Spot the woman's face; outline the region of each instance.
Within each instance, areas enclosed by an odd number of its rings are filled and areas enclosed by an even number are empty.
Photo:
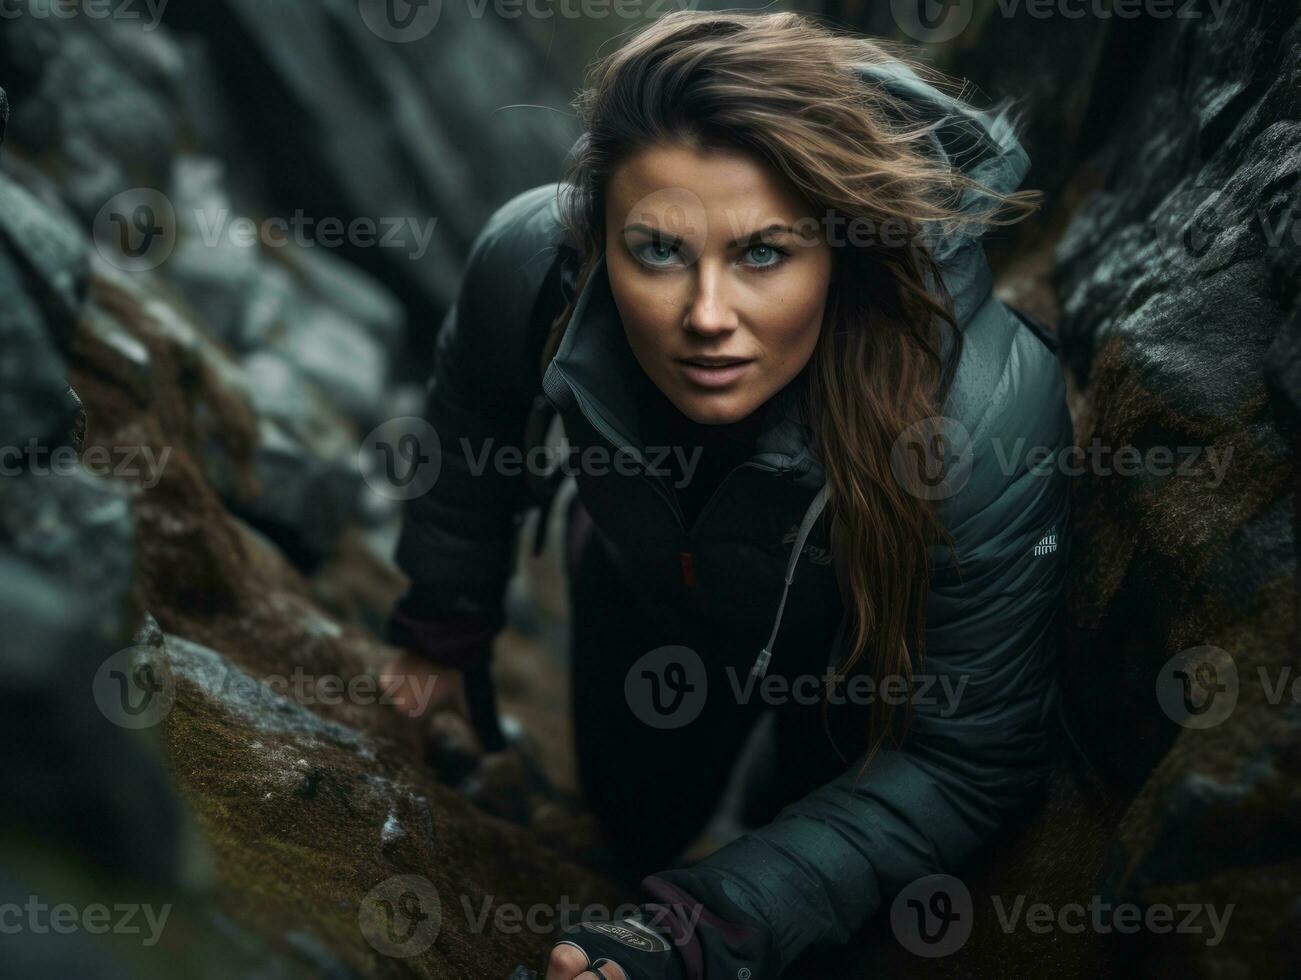
[[[821,223],[793,187],[764,161],[734,150],[699,150],[680,144],[662,144],[640,151],[614,170],[606,190],[606,259],[611,288],[631,349],[646,374],[685,416],[701,424],[724,424],[743,420],[790,382],[808,362],[818,338],[832,269],[832,254]]]

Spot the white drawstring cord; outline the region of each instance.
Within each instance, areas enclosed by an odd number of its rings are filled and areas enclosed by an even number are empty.
[[[752,677],[762,678],[765,674],[783,615],[789,589],[793,579],[797,563],[813,525],[825,507],[828,491],[825,483],[812,501],[804,516],[787,566],[783,590],[770,636],[766,644],[759,654],[750,673]]]

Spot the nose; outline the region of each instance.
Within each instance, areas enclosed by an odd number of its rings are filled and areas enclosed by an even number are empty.
[[[702,258],[696,263],[693,292],[684,322],[686,329],[702,335],[716,335],[735,329],[738,324],[736,312],[729,298],[725,271],[719,263]]]

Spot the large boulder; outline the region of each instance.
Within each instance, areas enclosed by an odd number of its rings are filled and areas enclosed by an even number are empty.
[[[562,108],[571,94],[552,80],[546,66],[550,44],[521,29],[530,18],[499,18],[489,5],[486,15],[471,4],[412,5],[419,20],[410,33],[385,29],[383,3],[330,0],[309,4],[269,4],[256,0],[217,0],[211,3],[170,5],[165,18],[178,32],[196,32],[219,54],[212,66],[231,107],[238,140],[256,157],[249,161],[284,218],[301,208],[313,225],[326,219],[379,221],[388,247],[347,246],[340,253],[394,289],[411,311],[412,349],[425,362],[432,353],[428,332],[454,296],[464,255],[479,228],[496,205],[521,190],[554,179],[577,130]]]
[[[76,215],[88,225],[112,196],[135,186],[165,189],[178,130],[174,87],[184,68],[175,46],[163,32],[143,29],[129,18],[66,16],[67,5],[55,0],[33,0],[25,16],[6,16],[4,30],[0,32],[0,61],[12,106],[10,139],[20,144],[22,153],[58,173],[65,199]]]
[[[1153,937],[1147,963],[1162,970],[1265,971],[1297,963],[1295,910],[1280,895],[1301,889],[1301,846],[1294,832],[1301,814],[1301,712],[1292,682],[1297,666],[1295,497],[1299,416],[1295,366],[1301,357],[1295,325],[1301,281],[1301,91],[1301,18],[1294,3],[1226,7],[1226,21],[1186,20],[1151,38],[1134,90],[1144,94],[1122,107],[1105,150],[1093,161],[1103,189],[1085,201],[1058,249],[1056,281],[1063,309],[1060,331],[1082,389],[1079,443],[1101,447],[1103,461],[1080,477],[1075,498],[1076,539],[1063,661],[1068,716],[1100,779],[1131,802],[1104,877],[1109,891],[1142,904],[1195,900],[1235,906],[1235,927],[1214,947],[1181,933]],[[1143,464],[1134,476],[1119,475],[1117,449],[1135,446]]]
[[[79,406],[67,390],[64,360],[85,295],[87,265],[84,240],[67,216],[48,207],[0,172],[0,292],[6,299],[0,307],[0,445],[6,447],[6,456],[0,463],[7,470],[48,464],[48,453],[66,442]]]
[[[1054,5],[977,0],[959,5],[879,4],[860,14],[848,3],[830,8],[873,34],[925,40],[914,12],[930,10],[933,44],[921,50],[989,98],[1018,101],[1033,167],[1027,185],[1048,192],[1043,215],[994,243],[1001,295],[1045,319],[1060,340],[1081,457],[1061,461],[1075,473],[1072,553],[1060,648],[1064,724],[1061,768],[1044,811],[962,875],[976,905],[975,929],[960,953],[925,964],[904,953],[877,922],[857,956],[821,962],[824,969],[873,970],[883,962],[925,975],[962,976],[994,971],[1055,975],[1288,975],[1298,970],[1296,893],[1301,890],[1301,711],[1298,707],[1295,504],[1301,370],[1301,125],[1301,17],[1295,4]],[[1141,910],[1198,903],[1229,919],[1222,939],[1209,943],[1207,931],[1142,929],[1138,934],[1005,931],[988,909],[995,896],[1008,905],[1018,896],[1059,909],[1067,902],[1131,903]]]

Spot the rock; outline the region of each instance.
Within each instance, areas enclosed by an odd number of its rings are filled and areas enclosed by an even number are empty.
[[[259,425],[259,437],[254,453],[254,467],[261,490],[253,499],[232,501],[233,509],[279,545],[302,567],[312,567],[335,553],[341,533],[355,518],[359,504],[360,482],[355,470],[317,457],[309,448],[270,419],[263,419]],[[224,496],[230,497],[230,479],[215,461],[211,476]]]
[[[49,548],[42,549],[29,540],[9,544],[0,560],[0,609],[9,635],[0,659],[0,737],[24,750],[7,753],[1,771],[3,820],[11,832],[21,832],[75,852],[107,872],[176,885],[183,879],[181,815],[155,749],[121,724],[124,717],[112,706],[111,662],[128,643],[123,628],[129,575],[121,571],[122,556],[129,562],[131,545],[98,535],[107,567],[76,576]],[[13,512],[11,495],[3,509],[7,521],[33,516]],[[26,483],[8,478],[0,484]],[[117,579],[96,578],[114,572]]]
[[[1058,281],[1064,298],[1061,331],[1084,383],[1089,410],[1080,441],[1122,446],[1200,453],[1200,476],[1130,479],[1087,473],[1079,482],[1076,506],[1080,556],[1070,598],[1078,628],[1066,658],[1073,706],[1088,743],[1118,784],[1135,790],[1172,743],[1175,726],[1151,710],[1150,685],[1161,662],[1186,647],[1269,620],[1270,599],[1295,572],[1292,530],[1286,515],[1295,465],[1294,437],[1268,405],[1267,364],[1301,357],[1280,350],[1297,283],[1276,279],[1273,269],[1301,250],[1286,221],[1301,188],[1301,130],[1289,116],[1301,51],[1295,10],[1268,3],[1258,13],[1288,39],[1268,53],[1259,50],[1254,18],[1235,10],[1218,30],[1185,24],[1153,45],[1148,62],[1153,98],[1130,107],[1104,161],[1110,190],[1083,206],[1058,250]],[[1286,657],[1281,631],[1264,629],[1268,644],[1249,653],[1253,663],[1276,664]],[[1104,702],[1136,713],[1126,726],[1103,725],[1087,706]],[[1198,145],[1203,156],[1181,181],[1177,171],[1151,167],[1154,159],[1176,160]],[[1173,67],[1190,59],[1199,67],[1195,83],[1181,74]],[[1176,102],[1188,108],[1173,114],[1166,107]]]
[[[322,462],[348,463],[353,465],[359,439],[358,430],[313,381],[306,376],[284,355],[275,351],[261,350],[248,355],[242,362],[254,408],[265,418],[274,421],[305,446]]]
[[[221,55],[213,64],[229,105],[240,107],[234,122],[249,149],[261,155],[257,169],[266,176],[270,199],[291,203],[279,216],[287,219],[300,206],[313,221],[333,217],[347,223],[359,218],[377,222],[415,218],[390,245],[349,245],[338,252],[393,290],[409,311],[417,334],[408,348],[428,356],[427,330],[454,297],[463,254],[494,206],[519,191],[553,179],[577,132],[567,114],[526,108],[498,111],[518,104],[563,106],[571,93],[545,80],[550,47],[494,18],[475,18],[468,9],[443,5],[434,32],[412,44],[395,44],[371,31],[355,4],[328,3],[283,7],[246,0],[221,0],[200,5],[176,5],[167,10],[170,24],[203,35]],[[487,76],[474,67],[490,61],[495,70]],[[377,103],[391,108],[382,114],[372,111]],[[424,244],[417,239],[430,230],[433,237]]]
[[[154,397],[152,377],[153,363],[148,348],[133,334],[124,328],[120,322],[96,304],[87,309],[74,342],[74,356],[83,364],[90,364],[130,394],[141,406],[147,406]]]
[[[182,68],[167,36],[159,32],[142,33],[137,26],[115,18],[56,18],[29,16],[6,19],[5,31],[0,36],[0,62],[6,66],[6,82],[13,105],[9,140],[30,156],[39,156],[57,165],[66,201],[87,226],[112,197],[132,187],[166,188],[178,123],[169,92],[173,75]]]
[[[51,338],[61,351],[66,352],[86,295],[88,264],[84,238],[64,213],[41,202],[11,180],[0,174],[0,239],[4,240],[21,271],[29,292],[41,312]]]
[[[381,846],[386,852],[395,850],[400,843],[408,837],[407,831],[402,826],[395,814],[390,813],[381,830]]]
[[[314,303],[300,305],[290,310],[284,332],[270,341],[269,348],[283,355],[300,372],[316,384],[350,418],[367,430],[380,422],[388,378],[388,359],[381,344],[354,322],[328,307]]]
[[[359,694],[331,704],[324,693],[332,677],[365,682],[396,653],[354,625],[378,622],[402,586],[393,568],[364,551],[363,526],[389,520],[395,504],[368,498],[357,467],[358,434],[419,392],[388,383],[410,295],[441,306],[455,289],[460,246],[505,194],[550,175],[539,154],[527,158],[536,176],[518,173],[519,155],[496,174],[502,188],[464,201],[443,119],[385,44],[367,43],[363,82],[339,78],[345,101],[329,106],[330,92],[308,92],[300,130],[329,137],[309,149],[299,171],[346,184],[348,195],[312,190],[317,205],[379,218],[433,210],[427,187],[440,186],[460,231],[435,241],[419,260],[376,247],[363,274],[320,246],[231,250],[203,243],[195,214],[250,214],[248,185],[227,183],[251,171],[241,126],[184,118],[200,102],[169,31],[81,15],[6,19],[0,53],[13,103],[0,177],[0,446],[67,447],[58,471],[44,476],[24,459],[21,474],[0,477],[0,609],[13,634],[0,655],[0,734],[24,748],[0,766],[0,820],[12,833],[0,847],[0,866],[78,870],[0,879],[4,894],[132,897],[128,882],[145,881],[175,914],[156,950],[121,957],[131,976],[250,976],[505,975],[514,963],[545,958],[545,935],[481,936],[449,914],[437,947],[412,962],[379,955],[359,926],[367,893],[402,874],[427,875],[452,909],[487,895],[541,905],[557,887],[614,904],[616,888],[565,862],[521,829],[489,818],[436,779],[389,706]],[[107,202],[134,187],[166,197],[177,213],[175,251],[155,269],[129,272],[86,234]],[[213,37],[219,71],[272,41],[261,26],[301,18],[340,34],[303,58],[350,72],[360,20],[336,6],[282,11],[241,9],[259,22],[254,44]],[[122,941],[27,943],[28,935],[6,946],[8,974],[111,976]],[[362,151],[384,169],[378,182],[351,169],[355,139],[339,113],[372,105],[372,84],[402,106],[402,119],[364,112],[357,118],[385,140]],[[493,133],[502,146],[540,146],[564,126],[537,112]],[[527,774],[490,764],[485,789],[500,813],[521,818],[510,783]],[[539,55],[510,31],[492,26],[520,56],[504,70],[531,70]],[[275,100],[293,67],[278,46],[265,96]],[[306,569],[334,557],[334,575],[316,584],[291,565],[278,542]],[[115,464],[148,450],[160,467],[144,476]],[[354,622],[338,623],[311,600],[327,594]],[[228,122],[261,108],[215,99]],[[230,175],[199,155],[205,148],[233,161]],[[287,695],[278,680],[307,676],[302,695]],[[406,290],[400,302],[379,282],[392,280]],[[205,147],[221,131],[237,138]]]
[[[258,244],[235,239],[232,224],[244,218],[233,207],[225,186],[224,165],[218,160],[186,154],[176,158],[171,195],[177,218],[177,244],[164,269],[169,279],[176,284],[210,333],[236,350],[246,350],[249,314],[259,288],[261,259]]]
[[[1156,451],[1171,451],[1185,472],[1158,474],[1150,464],[1138,478],[1087,471],[1077,482],[1072,518],[1077,529],[1061,658],[1065,716],[1108,790],[1132,802],[1118,828],[1113,859],[1101,874],[1102,887],[1145,904],[1185,900],[1235,904],[1234,920],[1254,923],[1211,948],[1190,936],[1147,937],[1142,953],[1145,972],[1251,973],[1271,970],[1288,930],[1277,892],[1297,890],[1301,851],[1292,832],[1301,809],[1296,793],[1301,734],[1294,711],[1268,703],[1257,680],[1294,667],[1296,398],[1291,369],[1301,358],[1294,325],[1301,246],[1296,217],[1301,186],[1301,136],[1295,79],[1301,70],[1301,20],[1293,3],[1269,2],[1226,10],[1224,25],[1188,20],[1147,39],[1140,73],[1129,80],[1138,97],[1116,107],[1114,127],[1092,165],[1104,190],[1085,200],[1058,247],[1055,280],[1063,303],[1060,330],[1085,406],[1076,428],[1081,445],[1136,446],[1148,461]],[[1215,728],[1193,731],[1162,711],[1152,692],[1177,654],[1202,646],[1220,647],[1235,665],[1241,688],[1233,712]]]
[[[337,310],[361,327],[390,354],[401,349],[405,324],[405,312],[394,296],[374,279],[355,265],[342,260],[331,252],[321,248],[287,249],[283,256],[287,265],[294,269],[305,287],[325,306]]]
[[[22,559],[75,593],[97,598],[87,628],[98,638],[96,647],[106,655],[122,643],[128,624],[127,591],[131,583],[134,533],[131,517],[129,495],[122,485],[88,474],[70,454],[53,459],[48,476],[34,473],[0,479],[0,545],[6,554]]]
[[[416,757],[386,738],[323,718],[318,707],[297,703],[215,649],[168,633],[165,644],[176,681],[176,705],[163,722],[169,758],[213,847],[225,890],[239,897],[231,911],[260,935],[283,939],[320,976],[345,967],[370,977],[387,968],[395,976],[409,975],[403,960],[377,960],[357,919],[368,893],[403,873],[423,876],[440,896],[443,914],[439,938],[429,955],[413,960],[421,974],[436,976],[504,976],[516,962],[544,959],[549,937],[533,933],[485,936],[452,910],[480,906],[485,895],[509,895],[512,903],[554,902],[548,877],[569,867],[507,822],[487,819],[435,779]],[[616,891],[580,872],[566,894],[614,904]],[[253,652],[261,672],[284,675],[289,649],[267,647]]]
[[[458,787],[470,800],[487,812],[520,825],[528,825],[531,818],[531,806],[525,782],[525,770],[517,754],[511,751],[484,754],[478,768]]]
[[[41,309],[27,291],[23,275],[4,244],[0,242],[0,293],[6,297],[0,307],[0,444],[7,447],[1,463],[7,476],[31,465],[32,448],[41,448],[42,454],[62,444],[69,419],[64,394],[67,388],[64,363],[48,330]]]

